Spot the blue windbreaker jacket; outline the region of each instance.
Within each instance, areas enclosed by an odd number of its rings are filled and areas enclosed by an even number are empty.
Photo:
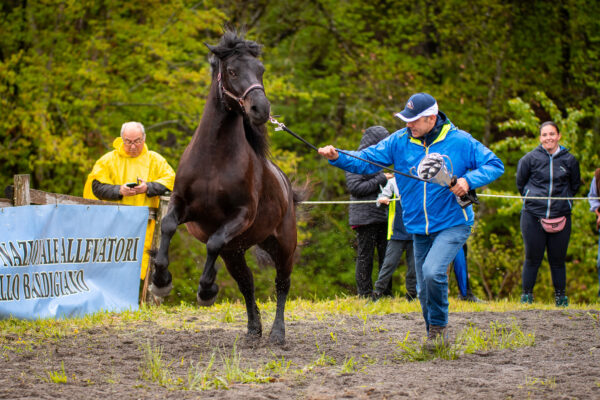
[[[417,168],[421,160],[429,153],[439,153],[450,157],[452,167],[447,165],[448,170],[458,177],[464,177],[472,190],[490,183],[503,174],[504,168],[502,161],[489,149],[473,138],[470,134],[455,127],[448,119],[438,137],[428,147],[421,141],[411,136],[407,127],[399,130],[377,144],[360,151],[347,151],[349,153],[386,166],[393,165],[396,170],[408,173],[412,167]],[[428,234],[437,232],[450,227],[461,225],[472,225],[474,220],[472,206],[462,209],[457,202],[454,194],[446,187],[433,183],[427,183],[396,174],[396,181],[400,193],[403,212],[403,221],[408,232],[412,234]],[[378,172],[381,168],[338,152],[339,158],[329,163],[350,172],[361,174],[369,174]]]

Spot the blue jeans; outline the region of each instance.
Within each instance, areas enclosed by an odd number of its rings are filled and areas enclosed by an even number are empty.
[[[440,326],[446,326],[448,322],[448,278],[446,273],[448,265],[453,261],[459,250],[470,236],[471,226],[465,225],[459,225],[426,235],[413,234],[413,241],[417,282],[417,290],[427,328],[431,325]]]
[[[401,262],[402,253],[405,253],[407,269],[405,279],[406,294],[412,297],[416,297],[416,281],[414,256],[412,240],[401,240],[389,239],[387,246],[384,261],[379,271],[378,278],[374,285],[374,293],[383,294],[389,286],[394,272]]]

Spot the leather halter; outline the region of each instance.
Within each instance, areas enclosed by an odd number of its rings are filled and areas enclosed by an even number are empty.
[[[260,84],[256,83],[249,86],[240,97],[237,96],[225,88],[222,82],[221,75],[219,71],[217,79],[222,93],[237,101],[241,108],[243,113],[245,113],[244,102],[245,98],[251,91],[257,89],[261,89],[264,93],[264,87]]]

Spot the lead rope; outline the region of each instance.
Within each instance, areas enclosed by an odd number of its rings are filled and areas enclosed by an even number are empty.
[[[371,164],[381,168],[392,172],[400,175],[424,182],[429,183],[429,181],[414,175],[404,173],[392,168],[383,165],[357,156],[336,148],[336,152],[337,151],[348,156]],[[270,122],[277,126],[274,131],[278,131],[282,130],[290,134],[297,139],[301,141],[313,150],[318,151],[318,148],[306,140],[289,129],[282,123],[278,121],[272,116],[269,116]]]
[[[276,125],[275,131],[284,131],[290,134],[294,137],[302,142],[313,150],[318,151],[317,147],[289,129],[282,123],[277,120],[274,116],[270,115],[269,119],[272,124]],[[346,155],[374,165],[397,174],[428,183],[431,183],[426,180],[410,174],[406,174],[396,170],[351,154],[342,150],[336,148],[337,151]],[[512,195],[505,195],[483,194],[477,194],[482,197],[501,198],[528,200],[537,200],[548,199],[551,197],[539,197]],[[600,200],[600,197],[552,197],[551,200]],[[345,204],[351,202],[341,201],[335,201],[331,202],[323,201],[317,201],[313,202],[304,202],[302,203],[321,204],[326,204],[330,203]],[[364,203],[373,201],[360,201]]]

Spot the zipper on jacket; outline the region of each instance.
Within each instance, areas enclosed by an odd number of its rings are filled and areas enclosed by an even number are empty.
[[[425,155],[428,155],[429,147],[438,142],[444,140],[447,134],[451,128],[451,124],[447,123],[443,127],[440,133],[436,139],[428,146],[426,146],[420,141],[418,139],[410,138],[410,142],[414,143],[423,147],[425,151]],[[428,229],[429,223],[426,205],[427,196],[426,187],[427,187],[425,182],[423,182],[424,192],[423,201],[423,205],[425,220],[425,234],[429,235]],[[467,219],[466,212],[463,210]]]
[[[550,179],[548,199],[547,206],[546,218],[550,218],[551,199],[553,187],[553,157],[550,153],[549,155],[550,161],[550,166],[549,177]]]
[[[429,235],[428,231],[428,227],[429,223],[428,218],[426,206],[427,195],[426,188],[427,183],[423,182],[424,192],[423,201],[423,205],[425,220],[425,231],[426,235]],[[428,155],[428,153],[429,147],[425,146],[423,146],[425,149],[425,154]]]
[[[423,206],[425,221],[425,234],[429,236],[428,229],[429,222],[428,218],[426,205],[427,195],[426,189],[427,185],[427,182],[423,182]],[[423,147],[425,152],[425,155],[429,155],[428,154],[429,147],[424,145],[423,143],[411,137],[410,141],[415,144]]]

